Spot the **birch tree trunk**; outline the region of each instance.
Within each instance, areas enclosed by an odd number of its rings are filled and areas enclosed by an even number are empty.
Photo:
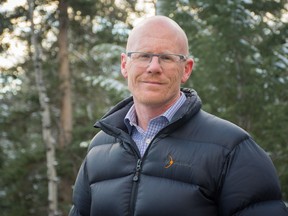
[[[66,0],[59,0],[59,8],[58,6],[59,14],[59,33],[58,37],[59,51],[59,70],[60,86],[61,100],[60,123],[60,129],[59,144],[62,148],[65,146],[70,144],[72,139],[72,124],[73,126],[72,117],[72,97],[71,82],[71,78],[69,66],[68,49],[68,23],[69,21],[67,12],[68,4]]]
[[[46,89],[43,77],[41,58],[41,50],[35,30],[33,15],[34,15],[34,5],[33,0],[28,0],[30,21],[31,21],[31,44],[33,56],[34,71],[38,93],[40,106],[41,106],[42,124],[42,131],[43,139],[46,149],[47,170],[48,186],[48,200],[49,204],[48,215],[51,216],[55,216],[59,215],[58,209],[57,178],[56,170],[55,165],[56,165],[55,150],[55,141],[52,135],[51,130],[51,120],[49,103],[49,99],[46,92]]]

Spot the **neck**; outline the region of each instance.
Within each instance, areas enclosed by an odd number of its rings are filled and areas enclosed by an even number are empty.
[[[157,110],[152,108],[153,109],[148,108],[148,109],[144,107],[138,106],[135,105],[136,114],[137,116],[138,126],[140,126],[143,130],[147,131],[146,130],[151,119],[152,119],[160,115],[165,112],[160,109]]]
[[[179,97],[174,99],[174,100],[169,103],[168,102],[165,106],[164,104],[156,106],[157,105],[151,106],[153,105],[148,105],[137,103],[135,100],[134,103],[137,117],[138,125],[145,131],[146,131],[149,123],[152,119],[162,114],[166,111],[179,99],[180,95],[179,96]]]

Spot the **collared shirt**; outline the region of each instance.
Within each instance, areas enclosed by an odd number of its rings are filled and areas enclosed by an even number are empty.
[[[172,118],[179,108],[183,105],[186,100],[186,98],[185,94],[181,93],[181,95],[179,99],[167,110],[162,114],[150,120],[148,124],[147,130],[145,132],[142,128],[138,126],[137,121],[137,117],[135,107],[134,105],[132,106],[126,115],[124,119],[124,123],[125,123],[132,138],[135,142],[140,152],[141,156],[143,156],[147,148],[156,134],[163,128],[168,125]]]

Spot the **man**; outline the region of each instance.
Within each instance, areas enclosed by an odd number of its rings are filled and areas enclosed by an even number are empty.
[[[220,119],[201,110],[201,102],[195,91],[190,89],[180,89],[180,85],[187,81],[192,72],[193,60],[188,57],[188,42],[184,31],[172,20],[163,16],[154,16],[143,21],[132,30],[127,42],[127,52],[121,55],[121,72],[127,80],[132,96],[118,104],[94,125],[102,130],[92,140],[87,155],[81,167],[74,187],[73,200],[74,205],[70,212],[70,216],[192,216],[272,216],[287,216],[288,214],[284,204],[281,200],[281,193],[277,176],[273,164],[267,155],[252,139],[245,131],[227,121]]]

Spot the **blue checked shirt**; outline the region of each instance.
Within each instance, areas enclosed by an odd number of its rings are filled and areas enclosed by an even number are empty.
[[[124,121],[132,138],[135,142],[140,152],[141,156],[143,156],[147,148],[154,137],[161,129],[168,125],[172,118],[176,112],[183,104],[186,100],[186,98],[185,94],[181,93],[181,95],[179,99],[166,111],[163,114],[151,119],[149,123],[146,131],[145,131],[140,127],[138,126],[136,113],[134,105],[132,106],[126,115],[124,119]]]

